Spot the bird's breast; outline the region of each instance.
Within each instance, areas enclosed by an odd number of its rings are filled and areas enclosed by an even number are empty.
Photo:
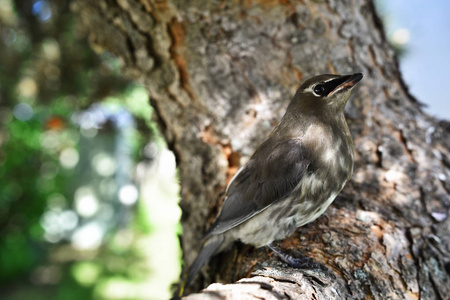
[[[292,195],[296,200],[298,204],[298,210],[295,219],[296,226],[298,227],[313,221],[320,216],[333,201],[351,177],[353,170],[353,143],[346,123],[333,126],[318,126],[310,132],[311,136],[306,136],[312,140],[310,150],[310,164],[302,179],[299,184],[298,195]]]
[[[311,124],[305,132],[302,141],[304,145],[309,151],[309,155],[310,165],[308,169],[308,174],[314,174],[320,179],[325,180],[328,178],[333,178],[340,181],[346,181],[351,177],[353,169],[353,144],[350,133],[344,119],[331,124],[315,123]]]

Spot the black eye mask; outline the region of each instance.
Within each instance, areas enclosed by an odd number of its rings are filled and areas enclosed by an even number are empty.
[[[336,88],[340,85],[346,82],[352,76],[343,76],[338,78],[324,83],[320,83],[315,86],[314,89],[314,93],[320,96],[326,97],[324,96],[326,96],[330,93]]]

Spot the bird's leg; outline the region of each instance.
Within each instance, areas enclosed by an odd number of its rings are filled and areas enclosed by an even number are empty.
[[[274,252],[285,262],[292,267],[302,269],[316,269],[327,270],[327,268],[322,264],[307,256],[303,255],[295,255],[299,257],[294,257],[282,251],[276,247],[272,244],[269,244],[268,247]]]

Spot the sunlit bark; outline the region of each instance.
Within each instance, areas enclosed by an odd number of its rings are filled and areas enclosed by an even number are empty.
[[[348,298],[363,299],[447,299],[450,294],[450,220],[447,216],[450,204],[450,126],[425,114],[420,105],[409,93],[401,78],[393,51],[387,42],[371,1],[286,1],[238,1],[76,0],[72,6],[78,13],[94,49],[113,53],[122,61],[124,74],[144,84],[148,90],[164,135],[177,160],[181,185],[184,233],[181,240],[185,259],[190,264],[199,248],[199,239],[215,216],[221,201],[220,196],[230,178],[271,130],[283,113],[290,99],[302,80],[321,73],[364,73],[365,78],[347,106],[346,114],[355,144],[355,165],[353,178],[325,215],[313,223],[300,229],[281,244],[284,248],[299,251],[325,264],[332,272],[326,275],[316,271],[292,270],[281,263],[265,249],[238,246],[214,259],[196,286],[216,281],[230,283],[243,278],[257,283],[208,287],[229,299],[242,299],[242,295],[271,298],[338,299]]]

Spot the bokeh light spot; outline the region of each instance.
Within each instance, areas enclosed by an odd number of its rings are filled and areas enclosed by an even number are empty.
[[[49,5],[48,1],[42,0],[35,2],[32,7],[32,13],[41,21],[47,21],[52,16],[52,12],[50,4]]]
[[[61,52],[59,44],[57,40],[50,38],[49,38],[44,41],[43,41],[41,50],[43,55],[47,60],[52,61],[59,61],[59,60],[61,56]],[[53,66],[51,64],[46,67],[51,66]]]
[[[60,145],[60,141],[56,132],[52,131],[47,131],[43,133],[40,138],[40,142],[42,147],[48,150],[56,150],[56,148]]]
[[[72,230],[77,226],[78,222],[78,216],[74,211],[70,210],[64,210],[59,216],[58,221],[60,226],[64,231],[68,231]]]
[[[80,129],[80,133],[85,137],[88,138],[92,138],[96,136],[98,132],[98,129],[93,127],[85,128],[81,127]]]
[[[54,210],[58,209],[60,210],[66,206],[66,201],[65,197],[61,194],[57,193],[53,194],[47,199],[47,204],[49,208]]]
[[[36,81],[32,78],[27,76],[21,79],[17,86],[17,90],[20,96],[27,98],[31,98],[36,96],[38,91],[38,87]]]
[[[73,266],[72,272],[74,276],[74,277],[81,285],[86,286],[90,286],[94,284],[97,280],[101,272],[101,269],[99,265],[89,262],[79,262]]]
[[[103,236],[103,229],[99,224],[95,222],[91,222],[77,229],[74,233],[72,237],[72,244],[76,249],[83,250],[92,250],[98,248],[101,244]]]
[[[48,234],[57,234],[61,233],[61,228],[59,227],[58,216],[58,210],[52,210],[45,212],[42,216],[40,222],[41,225]],[[59,240],[54,241],[55,242]]]
[[[54,243],[58,243],[62,238],[62,234],[58,232],[59,233],[55,233],[45,232],[44,237],[47,242]]]
[[[128,184],[130,185],[125,185],[120,188],[119,193],[119,199],[122,204],[127,205],[133,205],[138,199],[138,194],[139,196],[138,190],[135,185]]]
[[[112,175],[115,173],[117,166],[115,161],[111,156],[107,154],[102,152],[94,156],[92,160],[92,164],[95,170],[99,175],[107,177]]]
[[[13,114],[18,120],[23,121],[27,121],[31,119],[33,115],[33,110],[31,106],[29,104],[25,103],[20,103],[16,105],[13,110]]]
[[[61,152],[59,158],[61,164],[64,168],[69,169],[74,168],[77,164],[79,160],[79,154],[76,149],[72,148],[67,148],[62,151]]]
[[[99,202],[97,198],[91,188],[85,186],[77,189],[75,193],[75,206],[76,210],[80,216],[85,217],[90,217],[94,215],[98,211],[99,207]]]
[[[398,29],[393,33],[392,38],[393,43],[397,44],[398,45],[404,45],[408,43],[410,39],[410,32],[405,28],[400,28],[402,29]]]

